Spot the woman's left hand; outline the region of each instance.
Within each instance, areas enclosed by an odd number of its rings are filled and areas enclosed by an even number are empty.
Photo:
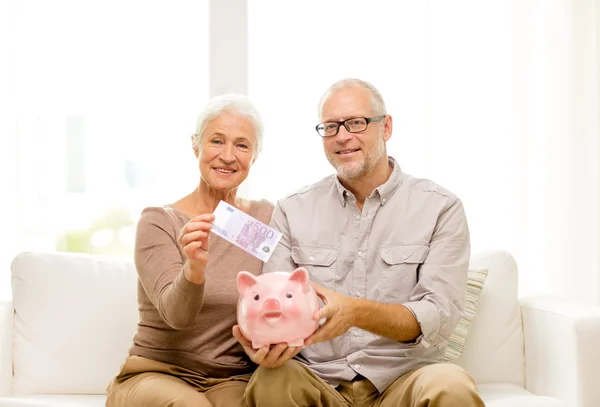
[[[252,346],[252,342],[243,335],[238,325],[233,326],[233,335],[243,347],[247,354],[253,362],[260,366],[268,368],[276,368],[281,366],[286,362],[291,359],[299,353],[302,347],[288,347],[286,343],[281,343],[271,347],[267,345],[255,350]]]

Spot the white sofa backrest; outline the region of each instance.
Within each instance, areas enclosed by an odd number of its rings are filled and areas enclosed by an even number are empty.
[[[458,360],[458,364],[470,372],[478,383],[511,383],[524,386],[525,377],[524,360],[524,345],[521,310],[518,300],[518,270],[514,258],[508,253],[504,251],[487,251],[474,254],[471,259],[470,268],[475,269],[488,269],[488,276],[484,284],[477,308],[475,318],[470,328],[464,352]]]
[[[13,356],[14,371],[13,394],[59,393],[64,394],[103,394],[109,382],[124,361],[134,333],[138,317],[136,296],[137,276],[133,264],[122,260],[78,254],[52,253],[23,253],[16,257],[12,264],[13,305],[15,310]]]
[[[13,304],[15,309],[13,361],[14,367],[13,394],[102,394],[126,357],[135,329],[138,317],[136,296],[137,277],[133,263],[120,259],[81,254],[28,252],[16,257],[12,265]],[[523,337],[520,310],[517,298],[517,266],[509,253],[496,251],[474,254],[470,268],[488,268],[489,272],[469,334],[466,348],[458,363],[470,371],[478,383],[500,382],[524,385]]]

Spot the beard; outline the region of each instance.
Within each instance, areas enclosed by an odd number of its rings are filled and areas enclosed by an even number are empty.
[[[373,151],[368,153],[361,149],[363,156],[358,162],[343,162],[337,158],[337,154],[326,153],[326,155],[329,162],[336,170],[339,176],[343,178],[343,179],[352,180],[358,179],[366,176],[372,172],[379,162],[385,155],[385,145],[382,139]]]

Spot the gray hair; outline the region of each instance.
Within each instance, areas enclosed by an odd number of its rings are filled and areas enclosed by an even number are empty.
[[[338,90],[350,87],[357,86],[362,88],[369,92],[372,98],[372,107],[376,115],[387,114],[385,103],[380,93],[376,87],[367,81],[355,78],[344,78],[332,84],[322,96],[319,102],[318,109],[318,117],[321,118],[323,105],[327,97],[332,93]]]
[[[238,114],[248,119],[255,129],[256,133],[256,148],[252,156],[257,157],[262,150],[263,138],[263,124],[259,113],[252,101],[245,95],[230,93],[211,98],[205,107],[198,116],[196,122],[196,131],[193,137],[193,147],[200,148],[201,137],[207,126],[210,121],[216,118],[225,111],[230,111]]]

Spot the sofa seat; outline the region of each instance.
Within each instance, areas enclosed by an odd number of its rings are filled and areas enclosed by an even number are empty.
[[[537,395],[519,386],[512,384],[478,384],[479,392],[487,407],[570,407],[568,404],[556,398]]]

